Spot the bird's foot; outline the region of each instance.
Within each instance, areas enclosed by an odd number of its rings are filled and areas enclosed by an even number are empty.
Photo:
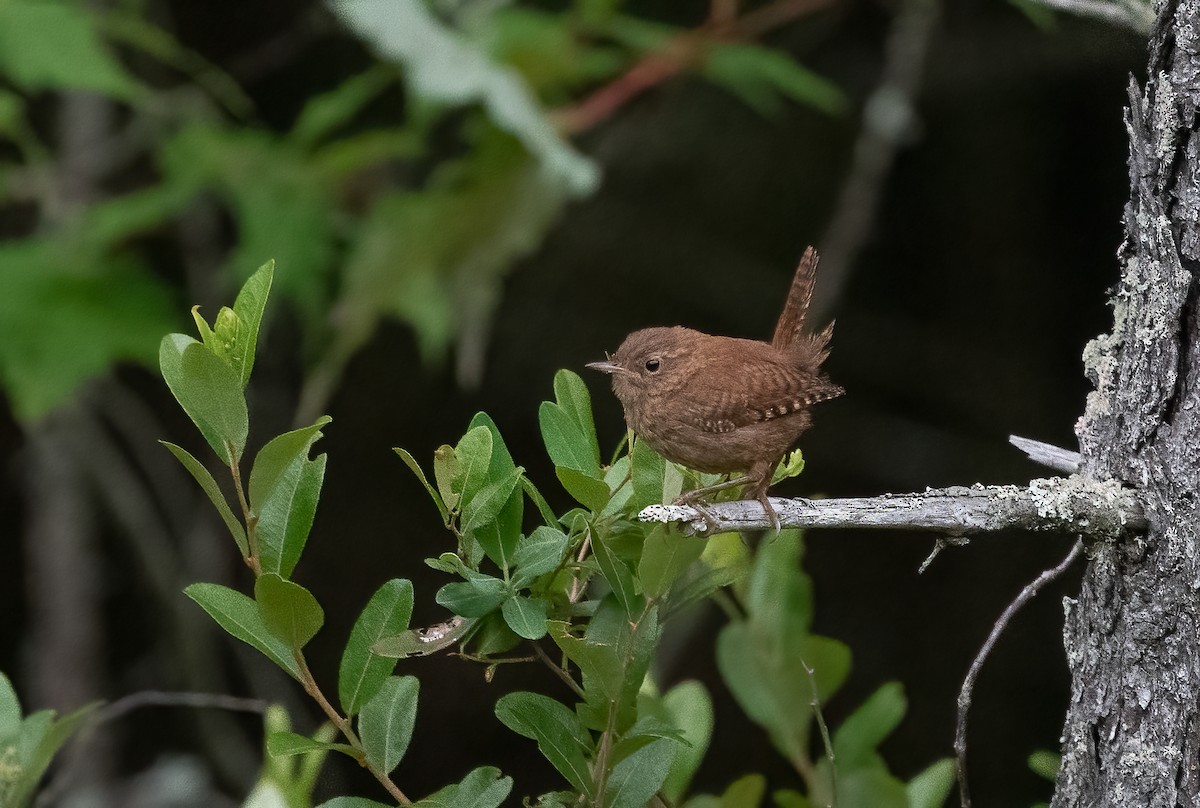
[[[781,529],[781,525],[779,515],[770,502],[765,492],[762,492],[756,499],[761,504],[773,530],[778,533]]]
[[[672,504],[690,507],[698,513],[704,521],[706,528],[705,532],[710,534],[719,531],[719,526],[714,516],[706,507],[708,503],[703,500],[703,490],[686,492],[677,497]]]

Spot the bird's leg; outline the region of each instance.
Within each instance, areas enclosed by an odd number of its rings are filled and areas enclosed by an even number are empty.
[[[744,475],[712,485],[685,492],[675,499],[675,504],[695,505],[694,503],[714,493],[755,481],[753,477]]]
[[[715,518],[705,506],[704,498],[711,494],[753,481],[750,476],[740,476],[717,484],[696,489],[683,493],[675,499],[673,504],[690,506],[701,515],[705,522],[709,532],[716,532],[719,528]]]
[[[778,458],[773,461],[756,462],[747,474],[713,485],[689,491],[677,497],[674,504],[691,506],[702,515],[711,531],[715,531],[717,527],[715,519],[703,506],[703,499],[709,495],[733,487],[753,483],[754,487],[744,494],[743,499],[753,499],[760,503],[774,530],[779,531],[781,526],[778,514],[769,502],[767,491],[772,481],[774,469],[778,464]]]
[[[767,491],[773,479],[773,472],[779,461],[777,458],[774,462],[767,461],[755,463],[748,472],[747,477],[756,483],[743,499],[754,499],[762,505],[765,514],[768,518],[774,531],[778,532],[781,528],[779,516],[771,504],[767,495]]]

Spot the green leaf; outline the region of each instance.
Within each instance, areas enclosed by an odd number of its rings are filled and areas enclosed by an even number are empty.
[[[228,633],[257,649],[295,678],[300,679],[300,672],[291,647],[268,629],[263,620],[258,604],[252,599],[236,591],[217,584],[207,583],[195,583],[185,588],[184,593],[199,605]]]
[[[838,769],[837,800],[839,805],[854,806],[869,806],[873,808],[910,808],[904,784],[889,774],[882,766],[855,770],[844,774]],[[810,798],[815,805],[827,805],[831,797],[823,785],[814,785]],[[822,759],[818,765],[817,784],[829,783],[828,762]]]
[[[478,630],[470,637],[471,653],[480,658],[486,658],[506,653],[521,643],[522,639],[509,627],[501,613],[495,611],[478,620]]]
[[[777,467],[774,472],[772,480],[772,485],[781,481],[795,477],[802,473],[805,466],[804,458],[801,450],[797,449],[789,453]]]
[[[248,383],[253,369],[257,342],[262,318],[273,280],[275,264],[274,260],[269,260],[247,279],[235,300],[233,310],[239,319],[238,342],[230,353],[233,367],[239,374],[243,387]]]
[[[490,481],[494,482],[504,478],[511,474],[517,467],[510,453],[505,444],[497,426],[486,412],[476,412],[468,426],[469,431],[484,426],[491,434],[491,452],[488,465]]]
[[[661,702],[645,693],[640,693],[638,703],[639,716],[633,726],[626,730],[613,748],[611,759],[614,765],[659,739],[669,739],[684,747],[686,742],[678,729],[669,721],[656,715],[661,711]]]
[[[781,96],[831,114],[840,113],[845,106],[845,98],[839,89],[832,83],[801,65],[786,53],[759,45],[731,42],[716,44],[707,50],[703,73],[712,81],[723,86],[760,114],[769,115],[779,110]]]
[[[589,700],[598,704],[614,703],[621,699],[624,682],[624,672],[616,643],[603,643],[569,634],[570,625],[560,621],[547,621],[548,633],[569,660],[578,666],[583,676],[585,688]]]
[[[419,682],[414,676],[392,677],[387,679],[372,698],[364,704],[358,722],[359,731],[366,759],[381,772],[389,773],[397,766],[407,750],[415,726],[419,689]]]
[[[475,768],[459,783],[446,786],[429,796],[413,804],[413,808],[498,808],[508,796],[511,791],[513,782],[511,777],[501,777],[500,770],[489,766]]]
[[[719,804],[721,808],[756,808],[761,804],[766,788],[765,778],[760,774],[750,774],[742,777],[730,784],[722,795]]]
[[[680,744],[670,739],[660,738],[630,755],[616,764],[612,770],[606,785],[605,804],[611,808],[643,808],[658,791],[667,777],[671,763]]]
[[[294,651],[304,647],[320,629],[324,622],[324,612],[315,598],[307,589],[274,573],[263,573],[255,582],[255,599],[259,606],[264,625]]]
[[[245,530],[239,520],[235,517],[229,504],[214,478],[205,466],[183,448],[166,441],[158,441],[174,455],[199,484],[217,510],[233,537],[243,557],[248,557],[249,551]]]
[[[512,579],[513,587],[519,589],[527,587],[538,578],[555,570],[561,565],[566,556],[569,540],[565,533],[555,528],[541,525],[519,543],[512,557],[512,562],[515,572]]]
[[[594,423],[592,405],[589,390],[581,377],[573,371],[561,368],[555,375],[553,382],[556,403],[561,410],[568,415],[576,430],[583,438],[583,457],[586,467],[576,467],[580,470],[587,472],[594,466],[598,469],[600,461],[599,447]]]
[[[767,628],[758,627],[739,621],[727,625],[718,636],[717,661],[722,676],[747,716],[767,730],[776,748],[790,760],[808,754],[809,733],[812,717],[812,689],[803,665],[812,666],[822,698],[826,698],[844,679],[849,667],[849,651],[841,643],[821,637],[790,637],[775,635]]]
[[[594,797],[593,786],[585,753],[591,750],[591,739],[576,715],[564,705],[543,695],[526,692],[514,692],[503,696],[496,702],[495,713],[498,719],[510,729],[523,736],[537,741],[539,750],[572,785],[590,799]]]
[[[373,653],[373,647],[385,638],[397,635],[408,628],[413,606],[413,586],[407,579],[391,579],[383,584],[373,595],[355,622],[340,663],[338,680],[340,704],[348,717],[357,714],[364,703],[372,697],[391,673],[395,665],[394,660]]]
[[[504,478],[487,485],[465,503],[462,512],[461,529],[464,536],[479,541],[485,552],[503,571],[510,567],[510,557],[519,535],[501,537],[496,531],[494,523],[515,493],[518,503],[521,495],[516,486],[522,469],[515,469]]]
[[[595,479],[601,479],[602,475],[594,431],[589,436],[577,422],[575,413],[556,403],[543,401],[539,408],[538,417],[541,434],[548,454],[555,466],[568,468]]]
[[[912,778],[906,787],[909,808],[942,808],[955,782],[955,762],[948,757],[936,762]]]
[[[176,304],[164,283],[148,269],[125,258],[83,254],[60,230],[45,235],[0,243],[0,369],[0,381],[17,419],[28,425],[69,399],[85,381],[107,371],[116,361],[132,361],[152,368],[157,359],[161,335],[177,326]],[[11,8],[13,3],[0,3],[0,7]]]
[[[848,772],[857,768],[878,765],[880,760],[876,752],[878,745],[893,731],[903,718],[907,707],[902,685],[892,682],[882,686],[857,709],[843,721],[833,736],[833,744],[839,772]]]
[[[559,524],[557,516],[554,511],[533,483],[529,480],[527,476],[522,475],[520,482],[522,488],[526,494],[534,503],[541,517],[547,526],[555,527]]]
[[[810,800],[804,795],[794,790],[788,789],[777,790],[772,796],[775,804],[778,808],[813,808]]]
[[[479,622],[478,618],[466,619],[456,616],[449,621],[425,628],[411,630],[398,635],[382,638],[371,649],[373,653],[390,658],[398,658],[424,656],[439,652],[457,643],[465,641],[476,628]]]
[[[697,681],[689,680],[676,685],[662,697],[662,702],[674,725],[679,729],[686,744],[680,745],[667,777],[661,788],[669,803],[676,804],[687,791],[693,777],[698,769],[711,740],[714,723],[714,713],[712,701],[704,685]]]
[[[80,213],[79,236],[85,249],[103,253],[123,242],[132,241],[135,237],[161,227],[183,212],[194,200],[194,192],[189,188],[172,185],[159,185],[146,187],[91,204]]]
[[[362,797],[348,796],[339,796],[326,801],[320,804],[317,808],[395,808],[391,803],[383,803]]]
[[[286,526],[280,551],[278,568],[281,575],[291,575],[301,556],[312,528],[323,482],[326,466],[327,456],[323,454],[312,460],[302,460],[300,464],[300,475],[288,508]],[[272,497],[271,503],[279,498]]]
[[[669,499],[665,496],[664,487],[666,470],[673,467],[664,458],[652,449],[646,440],[636,439],[633,444],[630,454],[631,477],[633,490],[631,507],[636,512],[650,505],[669,502],[679,495],[677,491]]]
[[[271,757],[285,757],[303,754],[316,751],[337,751],[354,758],[358,758],[358,751],[348,744],[326,742],[288,731],[278,731],[268,735],[266,741],[266,747]]]
[[[447,511],[455,510],[459,504],[461,497],[461,487],[459,483],[463,473],[454,448],[447,445],[441,445],[434,453],[434,473],[438,491]]]
[[[1055,782],[1061,763],[1061,755],[1047,750],[1039,750],[1030,754],[1026,762],[1032,772],[1051,782]]]
[[[555,471],[558,478],[566,491],[579,502],[590,510],[597,513],[603,510],[611,497],[611,493],[607,484],[602,480],[596,479],[574,469],[563,466],[556,466]]]
[[[759,548],[751,574],[747,580],[743,597],[747,609],[758,621],[774,626],[783,633],[807,634],[812,626],[812,582],[799,566],[804,552],[798,531],[782,531],[772,540],[764,542]]]
[[[530,640],[537,640],[544,636],[547,630],[546,625],[548,609],[548,605],[545,600],[524,597],[520,595],[514,595],[502,604],[502,614],[506,623],[517,635]]]
[[[508,568],[510,559],[521,536],[524,502],[521,492],[514,487],[492,520],[486,521],[474,528],[471,537],[479,543],[487,555],[504,570]],[[488,470],[489,483],[500,485],[506,484],[508,479],[515,474],[520,478],[522,470],[516,466],[496,425],[486,413],[478,412],[468,426],[472,429],[482,426],[487,428],[492,435],[491,454]]]
[[[464,506],[482,490],[489,482],[489,470],[492,459],[492,449],[493,437],[491,432],[485,425],[468,429],[454,449],[454,453],[458,467],[451,488],[460,496]]]
[[[334,7],[347,26],[369,42],[381,57],[402,64],[409,87],[415,97],[452,105],[482,104],[492,122],[518,138],[530,153],[537,156],[544,169],[579,194],[591,193],[600,179],[596,167],[564,141],[539,107],[534,97],[515,70],[493,63],[481,49],[441,24],[419,0],[339,0]]]
[[[449,515],[447,507],[441,496],[428,480],[416,459],[407,451],[398,447],[393,447],[393,451],[397,454],[417,477],[430,495],[442,518],[444,523],[448,523]]]
[[[31,714],[21,724],[14,744],[19,775],[15,781],[11,781],[3,794],[6,806],[25,806],[31,803],[44,774],[54,760],[56,754],[71,737],[78,732],[100,704],[93,703],[74,711],[58,720],[54,720],[54,711],[44,710]]]
[[[435,597],[436,602],[458,615],[470,618],[481,617],[496,609],[509,596],[509,589],[504,581],[490,576],[482,575],[471,580],[447,584],[438,591]]]
[[[279,435],[262,447],[257,454],[249,477],[248,494],[251,507],[257,512],[283,481],[289,469],[299,460],[307,458],[309,448],[322,434],[322,428],[331,422],[330,416],[321,416],[313,425]]]
[[[609,537],[598,533],[593,539],[593,552],[603,574],[612,589],[614,595],[626,613],[631,616],[640,611],[641,601],[636,592],[636,587],[633,575],[627,564],[614,553],[609,543]]]
[[[333,90],[308,97],[292,129],[291,136],[301,143],[311,145],[328,136],[336,129],[351,122],[352,118],[391,84],[393,80],[390,70],[381,69],[381,65],[374,65],[366,70],[343,81]]]
[[[704,540],[684,536],[669,530],[664,525],[655,525],[647,534],[637,573],[644,593],[649,598],[658,598],[665,594],[684,570],[701,557],[705,544]]]
[[[257,533],[262,570],[286,577],[291,575],[302,553],[312,527],[323,481],[327,458],[322,454],[311,460],[307,456],[310,447],[321,435],[321,428],[331,420],[325,415],[313,425],[278,436],[258,452],[250,477],[249,492],[251,506],[258,517]]]
[[[98,33],[95,17],[85,8],[63,3],[25,1],[0,3],[0,73],[26,91],[88,90],[131,102],[143,96],[144,90],[108,50]]]
[[[168,334],[160,343],[160,368],[165,381],[176,399],[202,433],[209,444],[227,466],[236,463],[244,450],[249,428],[246,402],[238,376],[228,365],[200,343],[182,334]]]
[[[10,679],[0,671],[0,747],[17,734],[22,718],[21,706]]]

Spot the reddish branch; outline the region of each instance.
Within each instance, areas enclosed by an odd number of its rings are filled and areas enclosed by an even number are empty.
[[[560,131],[570,136],[595,127],[634,98],[678,74],[701,64],[709,48],[719,43],[754,40],[799,18],[823,9],[833,4],[836,0],[779,0],[740,17],[736,17],[736,4],[725,0],[714,0],[711,6],[710,17],[701,28],[672,37],[658,50],[644,56],[622,75],[597,89],[578,103],[555,111],[551,116]]]

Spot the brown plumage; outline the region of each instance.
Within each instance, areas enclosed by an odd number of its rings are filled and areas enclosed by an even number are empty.
[[[810,406],[842,394],[843,389],[829,380],[820,367],[828,355],[833,323],[814,335],[805,330],[805,318],[812,294],[818,255],[810,246],[801,260],[771,342],[708,335],[682,326],[648,328],[631,333],[607,362],[590,363],[588,367],[612,374],[614,392],[621,401],[629,427],[665,458],[700,471],[715,473],[745,472],[745,477],[734,482],[747,483],[746,498],[759,500],[777,528],[778,518],[765,496],[777,464],[811,422]],[[728,486],[724,484],[688,493],[683,499],[694,504],[704,495]]]

